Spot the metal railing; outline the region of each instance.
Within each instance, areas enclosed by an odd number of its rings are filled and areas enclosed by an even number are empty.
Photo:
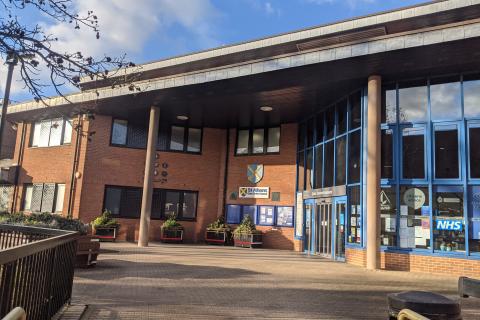
[[[59,311],[71,298],[78,233],[68,231],[30,227],[6,225],[0,225],[0,317],[3,317],[16,307],[20,307],[24,309],[27,315],[27,319],[49,319]]]

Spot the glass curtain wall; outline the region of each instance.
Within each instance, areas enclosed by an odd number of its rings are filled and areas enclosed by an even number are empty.
[[[297,183],[297,191],[301,191],[346,185],[349,196],[349,201],[347,231],[347,243],[361,244],[361,193],[360,189],[362,160],[361,146],[362,140],[362,124],[363,92],[359,90],[342,98],[337,102],[325,108],[320,112],[310,117],[299,124],[297,162],[298,160]]]
[[[382,187],[379,197],[381,212],[381,242],[383,246],[408,250],[421,250],[449,255],[480,255],[480,151],[480,75],[459,75],[397,82],[384,85],[382,97],[381,152],[381,169]]]

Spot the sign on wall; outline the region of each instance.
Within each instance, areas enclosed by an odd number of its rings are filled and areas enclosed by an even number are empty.
[[[269,187],[239,187],[239,198],[257,198],[268,199],[269,197]]]
[[[439,230],[459,231],[462,231],[463,227],[463,224],[461,220],[437,220],[436,225],[436,229]]]
[[[247,179],[252,183],[256,184],[262,180],[264,173],[264,168],[263,164],[251,164],[247,166]]]
[[[303,197],[302,192],[297,192],[296,197],[296,212],[295,219],[296,217],[295,226],[295,236],[298,237],[302,237],[303,235],[303,215],[304,217],[303,210]]]
[[[426,199],[425,193],[421,190],[417,188],[413,188],[406,190],[404,194],[404,202],[407,206],[416,210],[421,208],[425,203]]]

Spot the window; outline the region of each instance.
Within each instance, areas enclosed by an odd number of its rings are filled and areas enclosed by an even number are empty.
[[[480,124],[471,124],[468,129],[469,133],[469,150],[470,178],[480,179],[480,148],[477,146],[480,146]]]
[[[112,144],[121,145],[126,145],[127,141],[128,122],[125,120],[114,119],[113,121],[112,132],[111,142]]]
[[[463,213],[464,211],[463,188],[455,186],[437,186],[433,196],[433,223],[434,245],[434,250],[447,251],[465,251],[465,225]]]
[[[335,134],[335,111],[334,107],[331,107],[326,111],[325,116],[326,138],[327,140],[333,138]]]
[[[146,148],[147,140],[147,130],[144,126],[131,123],[125,120],[114,119],[112,123],[112,127],[111,144],[117,146],[124,146],[134,148]]]
[[[394,175],[393,158],[393,138],[394,140],[393,129],[381,130],[381,179],[393,179]]]
[[[346,184],[346,137],[344,136],[336,139],[336,147],[335,151],[336,155],[335,160],[336,164],[335,169],[335,185],[337,186]]]
[[[347,100],[345,99],[336,104],[337,120],[337,135],[340,135],[346,132],[347,128]]]
[[[238,130],[237,143],[236,153],[239,155],[244,154],[248,154],[249,152],[249,130]]]
[[[310,190],[314,187],[313,182],[314,171],[313,170],[313,148],[308,150],[307,149],[306,169],[306,190]]]
[[[264,154],[273,153],[278,153],[280,150],[280,127],[273,127],[269,128],[263,128],[248,130],[250,129],[241,129],[237,130],[237,142],[235,152],[236,155]],[[303,149],[303,144],[300,144],[302,134],[301,132],[302,128],[300,126],[299,131],[299,148]]]
[[[425,127],[411,127],[409,128],[403,128],[402,133],[402,170],[404,179],[426,179],[425,170],[425,147],[424,143],[425,135]]]
[[[396,109],[397,103],[396,98],[397,98],[396,94],[396,90],[395,86],[391,86],[383,89],[382,99],[381,122],[384,123],[396,123],[397,113]]]
[[[423,122],[427,120],[427,111],[428,101],[427,86],[422,82],[417,83],[410,83],[401,85],[399,91],[399,110],[400,122]]]
[[[456,125],[438,125],[434,127],[435,149],[435,178],[440,179],[459,179],[459,154],[458,131]]]
[[[397,202],[396,191],[395,187],[382,187],[379,198],[380,204],[380,212],[381,226],[380,230],[381,236],[381,245],[386,246],[397,246],[397,232],[396,228],[397,220]]]
[[[151,217],[154,219],[163,219],[174,214],[179,220],[194,220],[196,217],[198,192],[193,191],[154,189],[152,200],[152,210]],[[142,188],[133,187],[105,186],[104,210],[110,211],[114,215],[126,218],[139,218],[141,212]]]
[[[65,144],[69,144],[71,142],[72,128],[71,120],[58,118],[56,119],[43,120],[33,124],[33,128],[31,142],[31,147],[42,147],[57,146]]]
[[[361,112],[362,114],[361,105],[361,92],[359,91],[349,96],[350,110],[350,125],[349,129],[351,130],[357,128],[361,126]]]
[[[334,168],[334,143],[335,142],[331,141],[325,144],[324,155],[324,187],[331,187],[333,186]]]
[[[324,113],[321,113],[317,115],[316,122],[316,136],[317,140],[316,143],[320,143],[323,142],[324,138]]]
[[[39,183],[35,184],[29,184],[25,185],[24,197],[23,202],[23,211],[35,212],[39,213],[41,212],[60,213],[63,211],[63,207],[65,192],[65,184],[45,183]]]
[[[185,128],[181,127],[173,126],[171,128],[171,133],[169,149],[175,151],[183,151],[184,149]]]
[[[280,150],[280,127],[274,127],[268,129],[268,136],[267,153],[278,153]]]
[[[349,141],[348,164],[348,183],[356,183],[360,182],[360,165],[361,143],[361,132],[358,130],[349,134]]]
[[[464,102],[464,118],[480,118],[480,80],[476,78],[465,77],[463,82]]]
[[[189,152],[193,152],[197,153],[201,152],[202,132],[202,130],[198,128],[189,128],[188,131],[188,138],[187,151]]]
[[[471,186],[470,189],[468,212],[469,220],[469,246],[470,252],[480,253],[480,186]]]
[[[251,220],[253,223],[257,223],[257,207],[253,205],[246,205],[242,206],[242,219],[240,220],[243,220],[247,215],[250,216]]]
[[[227,219],[227,223],[232,224],[239,224],[241,221],[241,205],[227,205],[226,212]]]
[[[323,176],[323,145],[318,145],[320,146],[315,147],[315,159],[314,180],[314,188],[319,189],[317,188],[322,188]]]
[[[305,189],[305,163],[304,165],[305,159],[305,152],[301,151],[303,152],[298,153],[298,160],[297,179],[297,190],[300,191],[304,191]]]
[[[399,246],[402,248],[420,248],[424,249],[431,248],[430,239],[430,217],[429,194],[428,187],[418,186],[400,186],[400,197],[401,201],[400,210],[400,224],[398,229],[400,242]]]
[[[436,84],[433,80],[430,89],[431,116],[432,120],[460,120],[462,116],[461,101],[461,89],[460,82],[440,83]]]
[[[310,118],[307,122],[307,129],[306,133],[307,143],[306,148],[310,147],[314,145],[314,141],[315,123],[314,118]]]
[[[254,129],[253,132],[253,154],[260,154],[264,153],[264,143],[265,145],[264,136],[265,134],[264,129]]]
[[[361,219],[361,199],[360,186],[355,186],[350,188],[350,198],[349,196],[350,214],[348,224],[349,227],[347,231],[347,242],[352,243],[361,244],[361,228],[362,224]]]

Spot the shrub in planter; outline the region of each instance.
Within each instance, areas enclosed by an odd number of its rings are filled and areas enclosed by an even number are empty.
[[[116,219],[111,217],[111,213],[106,209],[101,215],[94,219],[91,223],[95,237],[101,240],[110,240],[115,241],[119,224]]]
[[[211,244],[216,244],[227,245],[232,243],[232,234],[230,226],[227,223],[226,225],[223,217],[221,217],[216,220],[207,226],[205,235],[205,239],[206,243]]]
[[[184,229],[182,225],[176,221],[176,217],[175,216],[171,216],[162,224],[161,228],[161,232],[160,239],[162,242],[169,243],[181,243],[183,240],[183,231]]]
[[[234,245],[238,247],[248,247],[252,248],[261,247],[263,243],[263,235],[261,231],[256,229],[255,225],[249,216],[245,216],[242,221],[234,231]]]

